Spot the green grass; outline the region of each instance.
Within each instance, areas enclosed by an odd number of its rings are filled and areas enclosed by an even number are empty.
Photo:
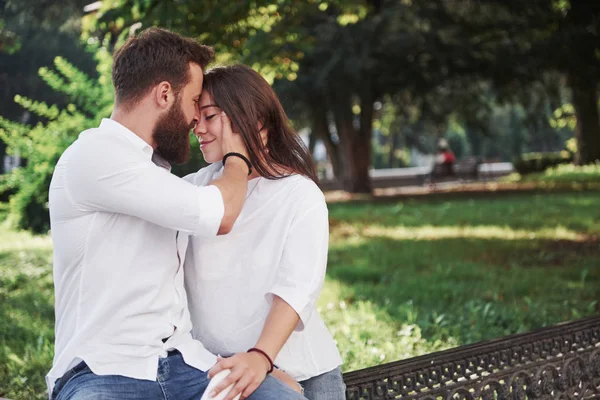
[[[548,169],[542,173],[534,173],[525,175],[521,175],[517,173],[512,174],[505,178],[504,181],[516,183],[536,183],[543,187],[555,188],[556,187],[571,187],[575,189],[580,188],[600,188],[600,163],[583,166],[565,165],[560,165],[556,167]]]
[[[54,319],[53,306],[54,299],[51,268],[52,260],[51,240],[47,237],[35,237],[21,232],[17,233],[3,230],[0,234],[0,397],[4,396],[13,399],[46,399],[44,377],[52,362],[54,333],[53,328]]]
[[[415,326],[414,335],[425,340],[407,351],[402,341],[387,331],[370,344],[377,349],[386,348],[385,361],[425,351],[499,337],[597,313],[599,309],[600,289],[600,243],[596,237],[600,231],[600,197],[598,192],[572,192],[540,195],[516,193],[493,197],[444,201],[413,200],[377,205],[366,203],[330,205],[331,241],[328,277],[330,282],[324,289],[325,297],[344,299],[345,314],[361,315],[366,308],[381,318],[380,324],[400,331]],[[352,369],[375,363],[364,342],[353,344],[338,334],[341,350],[345,353],[346,369]],[[375,330],[366,323],[354,329],[360,332]],[[339,331],[338,320],[332,315],[330,326]]]
[[[337,341],[345,361],[344,370],[350,370],[533,329],[598,313],[600,309],[600,191],[574,191],[542,194],[522,193],[470,197],[440,197],[382,203],[342,203],[330,205],[331,237],[329,271],[319,304],[320,311]],[[51,246],[48,238],[0,230],[0,395],[14,399],[45,399],[43,377],[51,365],[53,332],[51,265]]]

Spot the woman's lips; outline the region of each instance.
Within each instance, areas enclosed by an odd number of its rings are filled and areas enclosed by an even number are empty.
[[[212,143],[216,140],[214,138],[213,140],[207,141],[203,141],[200,143],[200,147],[203,148]]]

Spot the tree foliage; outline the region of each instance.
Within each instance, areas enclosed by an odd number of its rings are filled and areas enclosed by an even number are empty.
[[[60,56],[55,59],[54,68],[40,68],[39,75],[49,87],[65,95],[71,102],[63,108],[40,101],[36,101],[24,96],[16,95],[15,100],[22,108],[38,117],[41,121],[33,125],[12,121],[0,116],[0,139],[6,143],[9,154],[17,154],[26,159],[26,164],[0,177],[0,192],[12,192],[8,205],[8,219],[13,226],[38,232],[46,232],[49,228],[48,205],[48,191],[54,167],[62,153],[78,136],[81,131],[98,125],[99,119],[110,115],[113,100],[112,84],[106,72],[110,69],[111,57],[106,51],[98,50],[97,54],[99,79],[92,79]]]
[[[0,0],[0,88],[1,116],[8,119],[36,124],[38,116],[25,110],[12,100],[18,94],[31,98],[35,98],[62,107],[66,106],[69,102],[65,95],[48,87],[38,74],[39,68],[52,64],[55,57],[59,56],[68,60],[88,75],[95,76],[95,64],[92,55],[86,51],[79,38],[80,32],[80,21],[86,0]],[[3,173],[3,159],[6,144],[0,140],[0,173]]]
[[[253,66],[272,82],[289,114],[310,126],[313,137],[321,139],[326,146],[337,177],[349,192],[369,192],[371,188],[368,171],[373,164],[372,146],[385,146],[385,155],[377,148],[377,165],[398,165],[397,158],[407,161],[405,147],[430,150],[438,137],[446,135],[463,155],[474,154],[506,159],[519,152],[556,150],[566,140],[562,132],[576,125],[578,141],[578,162],[593,161],[600,150],[600,131],[597,114],[598,42],[599,6],[594,3],[571,0],[534,0],[526,2],[490,0],[479,1],[433,0],[427,2],[379,0],[310,0],[299,2],[290,0],[217,3],[213,1],[194,2],[158,0],[116,0],[102,3],[102,8],[81,18],[84,39],[101,45],[110,52],[137,30],[154,25],[164,26],[214,46],[221,62],[239,61]],[[565,112],[564,103],[572,104],[572,114]],[[563,89],[566,84],[571,90],[566,96]],[[82,93],[70,92],[75,98]]]

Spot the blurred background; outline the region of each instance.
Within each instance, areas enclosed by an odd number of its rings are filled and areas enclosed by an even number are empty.
[[[329,271],[319,306],[343,354],[346,371],[592,315],[600,312],[600,128],[598,83],[600,79],[600,1],[576,0],[330,0],[224,1],[197,0],[0,0],[0,221],[0,394],[15,399],[44,398],[43,376],[50,367],[53,351],[53,303],[47,191],[56,160],[82,130],[95,126],[112,112],[111,62],[114,51],[130,36],[150,26],[162,26],[215,47],[218,63],[242,62],[255,68],[273,85],[294,125],[313,154],[330,208],[331,242]],[[173,170],[181,176],[204,166],[195,138],[191,138],[193,151],[192,161]]]

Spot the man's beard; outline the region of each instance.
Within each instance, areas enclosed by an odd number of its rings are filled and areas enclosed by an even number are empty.
[[[163,158],[171,164],[181,164],[187,162],[190,157],[190,145],[189,132],[194,126],[194,120],[189,125],[185,121],[185,116],[181,108],[179,98],[168,112],[159,119],[154,127],[153,136],[156,146],[155,151]]]

